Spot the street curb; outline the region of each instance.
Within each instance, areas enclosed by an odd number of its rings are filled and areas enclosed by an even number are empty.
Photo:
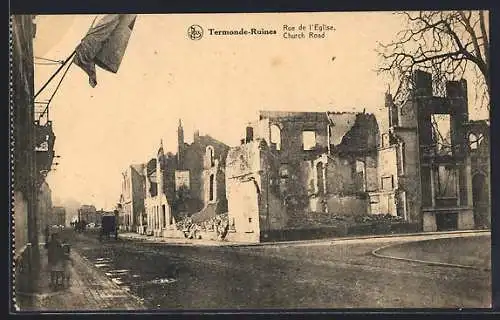
[[[319,239],[309,240],[287,241],[281,241],[260,243],[244,244],[229,244],[226,246],[232,246],[236,247],[241,246],[265,246],[276,245],[299,244],[308,244],[328,242],[337,242],[349,240],[379,239],[387,238],[406,237],[428,236],[437,235],[457,234],[480,233],[489,233],[491,230],[464,230],[462,231],[456,231],[434,232],[405,233],[394,234],[380,235],[359,236],[332,238]]]
[[[416,243],[420,242],[437,240],[442,239],[447,239],[445,238],[439,238],[435,239],[429,239],[413,241],[406,242],[402,243],[392,244],[386,245],[372,250],[371,254],[376,257],[381,258],[418,263],[422,264],[458,268],[475,270],[484,271],[491,271],[491,268],[484,268],[467,265],[455,264],[441,262],[435,261],[428,261],[424,260],[414,259],[399,257],[388,255],[381,254],[377,252],[387,248],[399,246],[405,244],[412,243]],[[471,236],[483,236],[480,234],[476,235]]]
[[[139,237],[129,237],[127,236],[120,238],[125,240],[147,242],[159,244],[177,245],[179,246],[220,247],[258,247],[284,245],[292,245],[309,244],[330,242],[332,243],[341,241],[352,240],[377,239],[401,237],[413,237],[422,236],[463,234],[474,233],[490,233],[490,230],[463,230],[459,231],[430,232],[408,233],[404,233],[381,235],[357,236],[334,238],[329,238],[309,240],[283,241],[266,242],[256,243],[225,243],[223,242],[211,244],[206,244],[198,242],[184,242],[182,243],[165,241]],[[166,240],[170,238],[165,238]]]

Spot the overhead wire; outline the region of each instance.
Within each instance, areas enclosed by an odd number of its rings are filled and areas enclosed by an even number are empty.
[[[50,62],[52,62],[60,64],[64,62],[64,60],[57,60],[41,57],[39,57],[35,56],[35,59],[44,60]]]

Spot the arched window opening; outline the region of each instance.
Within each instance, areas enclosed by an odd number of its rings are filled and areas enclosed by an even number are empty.
[[[280,150],[281,148],[281,129],[276,125],[271,125],[270,129],[271,131],[271,146],[274,146],[275,151],[276,150]]]

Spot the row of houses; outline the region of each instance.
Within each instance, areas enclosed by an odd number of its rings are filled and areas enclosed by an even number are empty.
[[[82,221],[85,222],[86,226],[92,225],[95,227],[100,226],[102,221],[102,216],[109,215],[114,215],[114,211],[107,211],[103,209],[97,210],[94,205],[83,204],[76,211],[77,215],[71,218],[71,223],[74,223],[78,221]]]
[[[375,115],[369,113],[339,112],[291,112],[261,111],[258,119],[247,125],[240,145],[231,147],[207,135],[201,136],[196,132],[192,144],[185,143],[182,122],[178,128],[178,149],[176,154],[166,152],[160,146],[155,157],[143,164],[132,165],[123,173],[122,190],[119,206],[122,229],[162,237],[181,236],[177,222],[189,217],[199,222],[208,221],[219,215],[224,215],[230,231],[228,236],[234,240],[258,242],[271,238],[274,233],[299,227],[326,214],[345,217],[382,214],[398,217],[403,221],[416,224],[419,230],[430,231],[453,229],[469,229],[490,224],[489,163],[489,125],[487,121],[469,121],[466,80],[446,82],[446,96],[434,96],[431,74],[418,71],[414,75],[414,86],[405,102],[396,103],[390,94],[386,94],[385,105],[389,115],[389,130],[381,133]]]

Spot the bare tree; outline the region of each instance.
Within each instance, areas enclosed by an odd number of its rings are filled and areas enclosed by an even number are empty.
[[[463,77],[465,72],[469,70],[475,73],[477,80],[474,84],[476,88],[476,98],[481,100],[481,105],[489,108],[490,81],[489,68],[489,45],[487,13],[480,11],[417,11],[415,12],[401,12],[395,13],[403,17],[404,24],[402,30],[398,32],[393,42],[386,44],[379,43],[377,51],[382,59],[378,71],[382,73],[387,73],[400,82],[394,97],[404,95],[404,84],[411,79],[411,75],[416,68],[432,73],[434,78],[438,80],[456,80]]]

